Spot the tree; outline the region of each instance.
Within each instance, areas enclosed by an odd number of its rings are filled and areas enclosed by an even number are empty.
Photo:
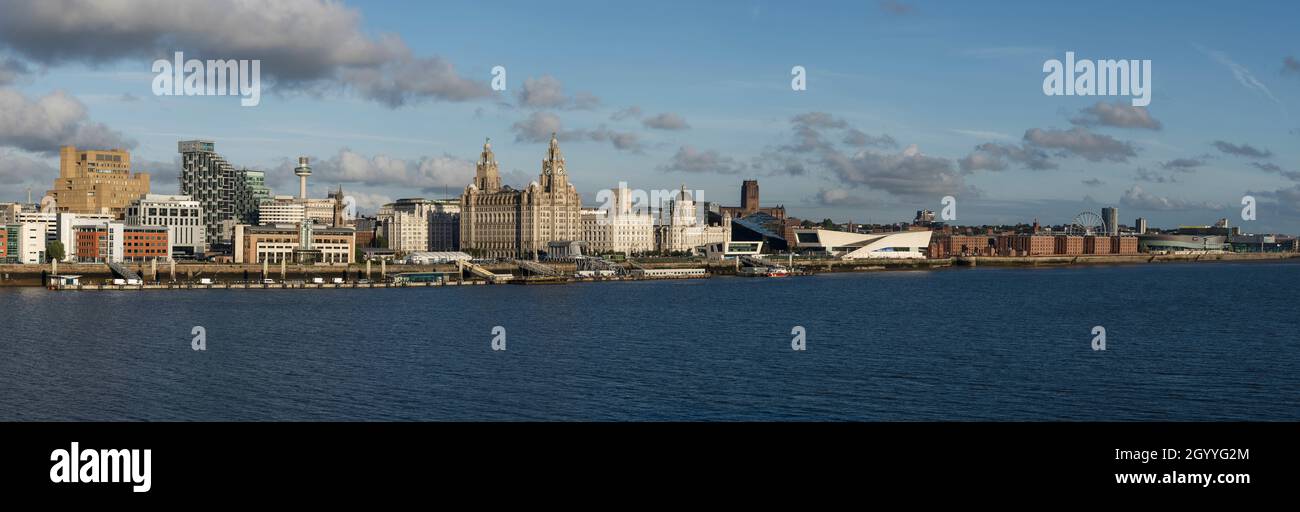
[[[46,255],[48,260],[55,260],[62,261],[65,257],[65,249],[61,241],[53,241],[48,243],[47,242]]]

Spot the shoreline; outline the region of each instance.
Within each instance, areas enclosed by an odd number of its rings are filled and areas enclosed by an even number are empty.
[[[918,260],[834,260],[794,259],[794,269],[820,273],[865,272],[901,270],[930,270],[965,267],[1034,268],[1052,268],[1101,265],[1129,265],[1173,263],[1300,261],[1300,253],[1226,253],[1222,254],[1154,254],[1011,257],[987,256],[962,256],[950,258]],[[139,265],[130,268],[163,284],[147,285],[152,289],[203,289],[209,286],[193,283],[202,277],[214,279],[213,288],[264,288],[260,283],[249,285],[238,284],[246,272],[250,279],[261,279],[261,265],[191,263],[176,265],[174,284],[169,284],[170,267],[160,265],[156,274],[150,274],[147,266]],[[278,289],[295,288],[282,281],[308,281],[313,277],[345,277],[345,288],[370,287],[366,285],[354,286],[353,276],[365,276],[365,264],[344,266],[287,266],[282,276],[274,266],[269,275],[279,281],[271,287]],[[45,287],[41,280],[42,272],[50,273],[51,265],[7,265],[0,265],[0,287]],[[710,276],[735,276],[735,264],[698,261],[649,261],[637,262],[644,269],[664,269],[705,268]],[[394,265],[383,267],[373,264],[369,275],[376,287],[389,287],[384,281],[388,275],[409,272],[455,272],[456,265]],[[111,273],[104,264],[59,264],[59,274],[83,276],[83,285],[89,287],[111,279]],[[494,272],[518,274],[524,273],[515,263],[494,263],[482,266]],[[576,270],[574,263],[559,262],[547,264],[560,272],[571,273]],[[566,282],[643,280],[639,279],[588,278],[568,278]],[[773,263],[784,264],[783,260],[774,257]],[[467,278],[465,284],[475,281]],[[332,283],[324,287],[335,288]]]

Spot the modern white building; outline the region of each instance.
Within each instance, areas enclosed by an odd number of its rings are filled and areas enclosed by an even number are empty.
[[[201,203],[183,195],[148,194],[131,203],[126,210],[126,224],[130,226],[152,226],[168,228],[172,254],[180,253],[192,255],[203,254],[206,250],[206,228],[203,218]]]
[[[16,218],[12,223],[23,224],[36,224],[40,225],[45,237],[45,241],[53,241],[58,239],[57,222],[58,214],[51,211],[44,212],[40,211],[28,211],[24,210],[17,213]]]
[[[435,264],[443,264],[458,261],[469,261],[473,258],[467,253],[455,251],[438,251],[434,252],[422,251],[416,251],[408,254],[404,260],[405,263],[410,264],[424,265]]]
[[[295,200],[292,196],[275,196],[273,200],[263,201],[258,207],[258,221],[260,225],[295,224],[301,223],[306,217],[306,204]]]
[[[24,264],[39,264],[44,262],[46,251],[46,228],[44,223],[25,222],[17,224],[17,228],[14,234],[17,238],[17,254],[11,256],[19,263]]]
[[[630,190],[621,182],[617,188],[609,190],[610,198],[606,209],[583,209],[580,214],[581,232],[581,239],[587,242],[587,250],[590,254],[621,253],[627,255],[650,252],[655,250],[654,218],[647,210],[634,210]]]
[[[731,216],[725,213],[721,225],[711,226],[701,220],[691,193],[683,186],[670,203],[668,207],[660,212],[659,224],[655,229],[655,246],[657,251],[667,253],[679,252],[698,253],[703,251],[702,246],[730,241],[731,235]]]
[[[110,213],[98,213],[94,214],[82,213],[58,213],[56,222],[57,240],[63,245],[65,254],[62,262],[72,262],[76,260],[77,236],[76,238],[77,228],[84,226],[103,226],[114,221],[114,216]]]
[[[449,200],[432,200],[420,198],[405,198],[381,207],[377,216],[377,221],[380,225],[380,236],[384,238],[387,247],[401,254],[415,252],[440,251],[454,251],[459,249],[460,227],[460,203]]]
[[[819,229],[796,229],[795,233],[800,249],[806,248],[816,252],[823,252],[841,259],[926,259],[932,232],[928,230],[865,234]]]

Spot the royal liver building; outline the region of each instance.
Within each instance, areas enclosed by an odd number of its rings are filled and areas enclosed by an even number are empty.
[[[564,158],[560,150],[557,138],[553,135],[538,179],[520,191],[501,185],[499,169],[489,142],[485,143],[477,165],[474,182],[467,186],[461,198],[461,211],[460,222],[462,250],[481,257],[534,258],[545,252],[550,241],[577,241],[580,236],[580,220],[581,200],[576,190],[568,181]]]

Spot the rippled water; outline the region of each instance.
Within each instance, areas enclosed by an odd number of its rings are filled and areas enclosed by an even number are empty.
[[[849,420],[1300,420],[1300,320],[1294,300],[1300,285],[1300,265],[1216,263],[1045,269],[973,269],[828,275],[781,279],[720,278],[686,281],[382,290],[269,291],[50,292],[39,289],[0,289],[0,420],[423,420],[427,419],[730,420],[842,419]],[[205,327],[208,348],[198,353],[190,347],[192,326]],[[1092,327],[1101,325],[1108,331],[1106,352],[1092,351]],[[490,350],[493,326],[507,328],[507,351]],[[791,351],[792,327],[806,328],[808,351]]]

